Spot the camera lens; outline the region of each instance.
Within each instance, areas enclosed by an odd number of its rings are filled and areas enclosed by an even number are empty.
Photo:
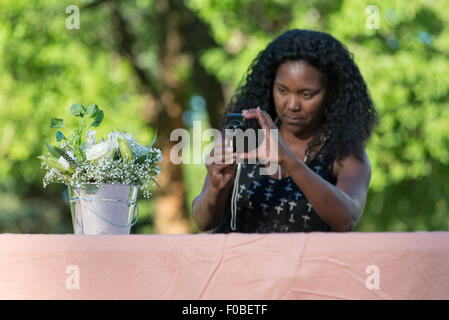
[[[228,121],[225,126],[227,135],[226,138],[228,141],[228,143],[233,149],[235,153],[237,150],[237,130],[246,131],[247,127],[245,119],[240,116],[242,115],[233,115],[229,116]]]
[[[247,152],[248,148],[248,144],[244,137],[245,133],[249,128],[247,120],[240,114],[233,114],[228,117],[228,121],[226,125],[226,138],[230,146],[232,146],[234,152]],[[242,149],[238,149],[237,144],[238,146],[238,141],[243,142]]]
[[[235,118],[233,119],[232,119],[227,123],[226,128],[229,129],[233,130],[240,129],[243,131],[245,131],[247,128],[246,122],[242,119],[239,119]]]

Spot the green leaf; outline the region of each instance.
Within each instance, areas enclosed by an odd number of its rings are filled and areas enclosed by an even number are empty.
[[[76,160],[80,163],[83,162],[86,158],[85,153],[83,151],[80,147],[76,147],[74,151],[74,156],[78,159]]]
[[[40,159],[44,162],[50,167],[58,170],[64,173],[68,171],[70,172],[70,170],[65,170],[59,162],[58,160],[53,158],[44,156],[37,157]],[[73,173],[72,171],[71,173]]]
[[[116,149],[113,155],[113,160],[115,161],[120,159],[121,157],[121,155],[119,149]]]
[[[67,140],[67,139],[64,134],[60,131],[57,131],[56,136],[56,140],[59,142],[63,140]]]
[[[126,163],[131,164],[133,159],[132,152],[128,143],[124,138],[120,137],[118,137],[117,140],[119,148],[122,158]]]
[[[54,157],[59,158],[60,156],[59,154],[51,145],[46,142],[45,143],[45,144],[50,154]]]
[[[103,111],[102,110],[98,110],[97,114],[94,121],[92,122],[91,126],[94,127],[98,127],[101,123],[103,119],[104,115]]]
[[[67,152],[63,149],[58,147],[54,147],[54,150],[61,156],[73,167],[77,167],[77,165],[74,159],[71,158]]]
[[[95,118],[96,117],[99,110],[98,106],[95,104],[91,104],[93,105],[89,105],[86,110],[87,114],[92,118]]]
[[[159,188],[160,186],[156,180],[152,177],[149,178],[152,180]]]
[[[77,104],[73,104],[70,109],[71,114],[78,117],[83,117],[84,115],[84,107],[81,105]]]
[[[134,161],[134,163],[139,164],[141,164],[147,159],[148,155],[143,155],[139,157]]]
[[[61,119],[54,118],[52,119],[51,120],[50,128],[65,128],[64,121],[65,120]]]
[[[157,127],[155,133],[155,134],[149,146],[149,148],[153,148],[152,147],[156,140],[157,134]]]

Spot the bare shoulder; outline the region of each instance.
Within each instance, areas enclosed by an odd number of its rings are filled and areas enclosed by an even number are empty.
[[[357,176],[366,177],[369,181],[371,174],[371,165],[370,160],[365,150],[363,150],[363,153],[358,157],[354,155],[347,156],[339,162],[335,160],[333,166],[333,171],[334,177],[338,180],[339,177],[344,176]]]

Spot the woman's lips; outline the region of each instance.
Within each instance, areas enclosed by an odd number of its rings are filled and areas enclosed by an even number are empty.
[[[302,122],[303,122],[304,118],[288,117],[285,118],[285,119],[287,123],[292,124],[298,124]]]

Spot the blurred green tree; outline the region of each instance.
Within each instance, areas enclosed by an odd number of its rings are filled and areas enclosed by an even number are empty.
[[[274,0],[268,1],[241,1],[187,0],[188,6],[197,11],[200,17],[209,24],[214,38],[221,46],[203,52],[201,58],[208,71],[216,75],[220,81],[235,88],[257,53],[282,31],[293,28],[313,29],[330,33],[345,44],[352,53],[363,75],[381,117],[381,122],[367,148],[372,164],[372,179],[366,210],[356,230],[377,231],[447,230],[449,226],[449,183],[447,179],[449,172],[449,79],[446,75],[449,70],[449,29],[447,23],[449,16],[449,3],[445,1],[374,1],[325,0],[303,1]]]
[[[0,230],[4,232],[45,233],[71,232],[71,228],[67,205],[63,200],[64,186],[54,185],[43,191],[42,180],[44,173],[37,158],[44,150],[44,141],[55,142],[54,130],[49,127],[51,117],[61,117],[68,118],[68,107],[73,103],[96,103],[104,109],[107,117],[104,128],[97,130],[98,135],[104,135],[113,128],[134,132],[139,139],[149,143],[151,139],[148,130],[139,118],[143,102],[143,98],[137,90],[137,82],[129,65],[117,57],[108,41],[96,42],[96,36],[92,37],[93,30],[83,33],[83,37],[75,30],[67,30],[65,8],[70,4],[57,1],[3,1],[0,13],[0,84],[0,188],[2,200],[0,204]],[[87,30],[101,17],[101,13],[86,13],[83,20],[83,27]],[[128,117],[129,113],[137,116]]]
[[[447,230],[449,223],[448,203],[449,119],[448,97],[449,43],[449,3],[444,0],[379,1],[275,0],[140,0],[123,2],[110,0],[78,1],[2,1],[0,19],[0,232],[59,233],[71,231],[68,207],[61,196],[65,186],[52,186],[42,190],[43,173],[36,158],[43,150],[43,141],[53,142],[54,133],[48,126],[51,117],[65,114],[72,103],[97,104],[105,111],[105,122],[97,134],[103,135],[115,128],[131,132],[142,142],[149,143],[157,126],[159,138],[156,147],[162,148],[164,159],[160,180],[161,188],[154,191],[154,201],[144,202],[143,217],[134,232],[189,232],[193,230],[189,214],[191,200],[201,189],[205,171],[204,166],[193,165],[175,166],[169,160],[171,146],[170,131],[190,125],[183,121],[193,95],[205,98],[208,119],[202,118],[205,126],[217,127],[220,114],[253,59],[276,36],[289,28],[306,28],[329,32],[348,46],[360,68],[381,117],[381,123],[367,148],[373,167],[373,176],[366,209],[356,231],[379,231]],[[80,7],[80,30],[65,28],[68,14],[64,11],[69,4]],[[379,27],[371,28],[370,24],[376,11],[368,10],[377,7]]]
[[[171,141],[170,134],[173,129],[185,127],[181,117],[192,94],[200,94],[208,101],[210,114],[218,113],[217,106],[224,104],[220,83],[205,71],[195,53],[214,44],[203,25],[193,12],[185,7],[182,1],[93,1],[63,2],[13,1],[5,3],[0,14],[2,67],[1,116],[5,120],[0,126],[1,189],[6,198],[11,194],[22,200],[16,203],[26,203],[31,199],[51,198],[56,201],[43,201],[44,205],[30,210],[34,228],[21,228],[23,206],[18,205],[1,208],[5,229],[20,232],[44,232],[49,222],[37,223],[38,217],[44,217],[45,206],[55,206],[54,212],[68,208],[60,199],[65,186],[53,186],[47,191],[42,190],[41,180],[43,173],[36,158],[43,150],[43,140],[54,136],[47,124],[50,118],[67,111],[67,107],[73,103],[97,103],[107,113],[101,134],[116,128],[133,132],[140,141],[150,142],[156,127],[158,134],[157,147],[162,149],[164,159],[159,183],[162,187],[154,189],[154,200],[144,212],[156,212],[143,215],[143,222],[151,223],[151,228],[139,223],[133,232],[190,233],[192,228],[184,184],[183,167],[170,162]],[[80,8],[80,29],[66,29],[66,7],[74,4]],[[53,231],[68,230],[69,217],[64,216],[66,223]]]

